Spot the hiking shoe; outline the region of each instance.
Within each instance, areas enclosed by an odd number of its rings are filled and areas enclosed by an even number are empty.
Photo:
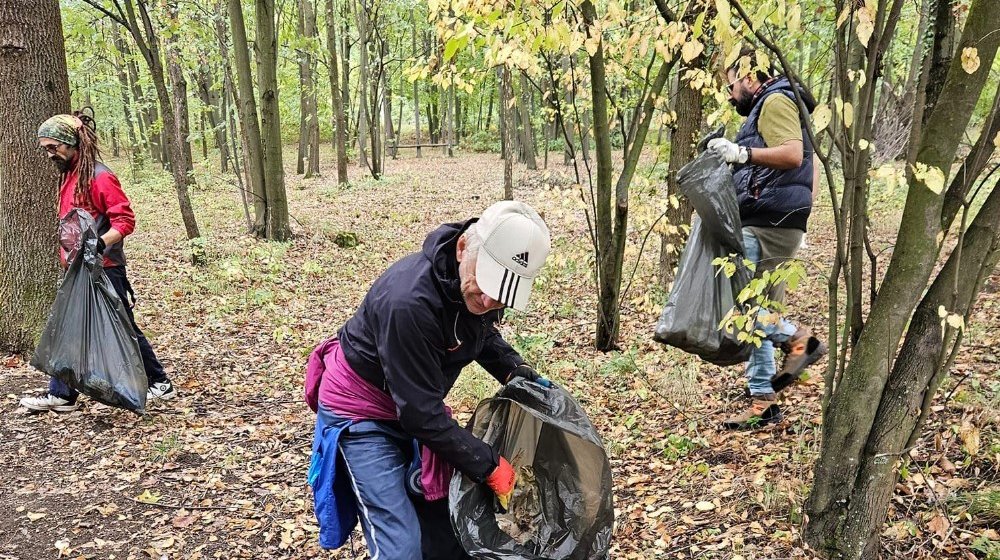
[[[773,393],[760,395],[753,395],[750,407],[740,414],[724,421],[723,425],[726,429],[737,430],[743,430],[757,428],[781,421],[784,417],[777,403],[777,396]]]
[[[153,383],[149,388],[147,394],[147,401],[162,400],[170,400],[177,396],[177,394],[171,382],[168,380],[163,382]]]
[[[71,412],[77,410],[79,406],[78,402],[65,399],[54,396],[47,393],[43,393],[35,397],[25,397],[20,400],[20,405],[31,411],[38,412],[45,412],[49,411],[60,412]]]
[[[827,345],[812,335],[810,329],[802,327],[798,329],[796,333],[786,342],[782,344],[781,348],[785,355],[780,370],[771,378],[771,384],[774,391],[779,392],[795,382],[807,368],[828,353]]]

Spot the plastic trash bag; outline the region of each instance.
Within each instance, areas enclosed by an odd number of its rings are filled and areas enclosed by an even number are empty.
[[[499,390],[495,396],[480,403],[470,422],[470,430],[510,461],[518,477],[507,513],[497,513],[495,494],[484,484],[476,483],[457,473],[450,484],[449,505],[453,528],[465,550],[474,557],[496,560],[605,559],[611,542],[614,516],[613,510],[611,466],[602,441],[592,423],[577,402],[561,387],[546,388],[523,379],[515,379]]]
[[[732,174],[724,160],[714,152],[705,151],[678,172],[679,190],[688,197],[699,215],[693,221],[690,235],[682,253],[674,283],[654,333],[654,340],[696,355],[709,362],[722,366],[738,364],[748,360],[753,347],[737,341],[734,335],[720,330],[720,323],[736,303],[736,297],[754,276],[743,262],[742,228]],[[735,254],[736,273],[729,278],[711,261],[731,254]]]
[[[136,336],[124,306],[104,272],[102,258],[96,251],[98,235],[95,222],[88,212],[75,208],[60,221],[59,229],[60,243],[67,252],[68,267],[58,291],[39,344],[30,364],[98,402],[144,414],[148,386]]]

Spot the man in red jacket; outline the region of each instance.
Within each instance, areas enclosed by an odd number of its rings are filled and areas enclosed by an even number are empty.
[[[176,396],[176,392],[145,336],[135,323],[132,309],[134,294],[126,274],[123,239],[134,231],[135,217],[128,199],[114,173],[99,161],[100,153],[93,120],[85,114],[77,112],[72,115],[64,114],[54,116],[42,123],[38,132],[39,145],[62,173],[62,182],[59,192],[59,216],[63,218],[72,208],[83,208],[93,216],[98,226],[98,252],[102,253],[105,272],[123,303],[136,335],[149,386],[147,400],[170,399]],[[68,412],[78,409],[77,392],[54,378],[50,380],[48,392],[38,396],[21,399],[20,404],[32,411]],[[61,250],[60,255],[63,267],[67,266],[65,251]]]

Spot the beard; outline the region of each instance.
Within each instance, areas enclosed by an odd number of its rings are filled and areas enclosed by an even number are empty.
[[[752,95],[746,94],[737,99],[730,99],[729,101],[739,115],[745,118],[749,116],[752,111],[754,96]]]
[[[60,157],[56,156],[57,157],[50,157],[53,163],[61,173],[66,173],[70,171],[72,167],[70,160],[64,159]]]

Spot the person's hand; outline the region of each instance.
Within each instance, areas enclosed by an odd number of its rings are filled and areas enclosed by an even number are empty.
[[[523,378],[547,388],[551,388],[552,384],[550,380],[540,375],[532,368],[526,364],[522,364],[513,370],[509,375],[507,379],[508,383],[518,377]]]
[[[98,237],[97,239],[96,252],[98,255],[103,254],[106,248],[106,244],[102,237]]]
[[[747,162],[749,154],[746,148],[724,138],[717,138],[709,141],[707,147],[718,154],[728,163],[734,163],[743,164]]]
[[[512,466],[502,455],[499,459],[499,464],[487,478],[486,483],[496,495],[499,503],[504,512],[508,509],[510,499],[514,489],[516,480],[516,475]]]

